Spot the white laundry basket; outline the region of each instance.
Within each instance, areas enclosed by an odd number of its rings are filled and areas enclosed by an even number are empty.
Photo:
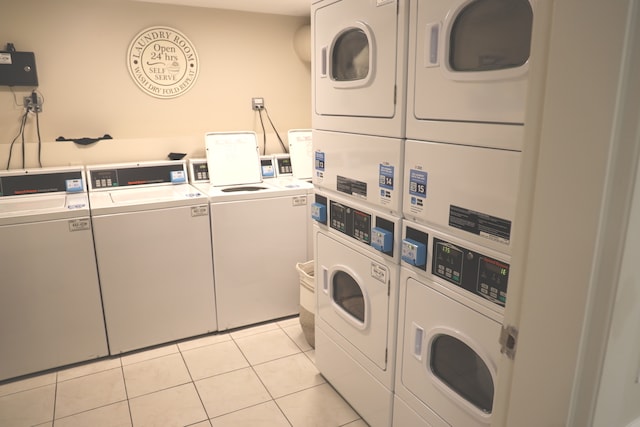
[[[315,349],[315,334],[314,330],[315,324],[315,291],[314,268],[314,260],[295,264],[300,277],[300,314],[299,319],[305,338],[310,345]]]

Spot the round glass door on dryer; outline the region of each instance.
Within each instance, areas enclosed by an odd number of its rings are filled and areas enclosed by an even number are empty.
[[[311,13],[314,60],[313,65],[313,128],[395,137],[404,137],[406,44],[408,29],[408,9],[406,0],[326,0],[313,5]]]
[[[501,328],[501,317],[478,305],[473,301],[450,292],[445,288],[421,278],[406,268],[402,268],[400,281],[401,285],[399,332],[396,385],[397,397],[422,418],[433,417],[433,411],[451,426],[486,427],[491,424],[495,384],[500,353],[499,339]]]
[[[408,92],[407,137],[424,139],[423,135],[443,141],[492,146],[497,148],[520,149],[527,87],[534,4],[536,0],[419,0],[411,3]]]

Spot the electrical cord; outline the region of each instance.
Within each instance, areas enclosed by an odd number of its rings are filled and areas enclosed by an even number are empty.
[[[9,153],[8,158],[6,169],[9,170],[10,164],[11,163],[13,147],[17,139],[22,135],[23,142],[24,140],[24,131],[29,111],[27,110],[26,109],[21,119],[21,123],[19,131],[17,135],[15,136],[10,145]],[[24,147],[23,149],[23,165],[24,163]]]
[[[275,132],[280,144],[282,148],[284,153],[288,153],[288,150],[284,144],[282,139],[279,134],[271,119],[267,109],[264,107],[267,117],[271,125],[271,126]]]
[[[260,122],[262,128],[263,134],[263,155],[266,155],[266,132],[262,115],[262,108],[258,108],[257,110],[259,114]]]
[[[42,168],[41,155],[42,147],[42,143],[39,124],[39,113],[40,112],[36,111],[36,128],[38,140],[38,163],[40,168]]]

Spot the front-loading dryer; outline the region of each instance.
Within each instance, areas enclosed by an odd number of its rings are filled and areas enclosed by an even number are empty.
[[[399,236],[401,219],[375,211],[364,205],[330,194],[317,192],[314,207],[314,232],[316,295],[317,309],[315,323],[316,365],[322,374],[363,418],[371,426],[391,426],[392,416],[395,359],[395,335],[396,329],[400,247]]]
[[[394,419],[397,425],[486,427],[490,425],[500,351],[499,341],[510,268],[508,258],[487,248],[481,247],[409,221],[403,221],[402,262],[400,277],[400,291]]]
[[[411,2],[409,44],[407,138],[434,140],[521,150],[533,19],[536,0],[419,0]]]
[[[401,217],[405,141],[397,138],[318,130],[313,129],[314,166],[313,184],[320,189],[331,191],[359,202],[369,204],[372,208]]]
[[[511,254],[513,243],[513,234],[521,158],[521,153],[517,151],[423,141],[407,140],[405,144],[404,186],[403,213],[405,218],[431,226],[464,239],[506,254]]]
[[[313,63],[312,70],[312,124],[314,129],[334,130],[392,137],[404,137],[405,122],[406,64],[408,22],[408,0],[325,0],[312,5],[311,14]]]

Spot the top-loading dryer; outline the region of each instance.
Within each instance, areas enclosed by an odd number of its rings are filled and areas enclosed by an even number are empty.
[[[108,353],[91,227],[84,169],[80,167],[67,167],[9,171],[0,172],[0,270],[3,274],[0,289],[0,381],[10,378],[104,356]]]
[[[410,19],[408,86],[407,138],[485,146],[515,150],[521,150],[534,8],[536,0],[418,0],[411,2]]]
[[[206,333],[217,330],[208,202],[207,196],[188,184],[186,165],[184,161],[161,161],[87,166],[90,185],[90,200],[96,253],[103,296],[105,316],[111,355]]]
[[[314,129],[333,130],[400,138],[404,136],[406,104],[405,100],[408,4],[407,0],[325,0],[312,5],[311,13],[313,62],[312,73],[312,101],[313,109],[312,124]]]

